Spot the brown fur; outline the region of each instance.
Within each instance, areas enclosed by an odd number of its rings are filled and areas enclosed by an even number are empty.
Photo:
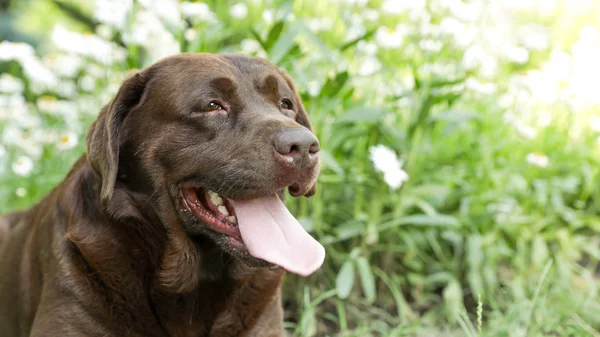
[[[227,197],[244,199],[282,192],[287,186],[295,196],[313,194],[319,165],[292,169],[283,167],[273,156],[273,139],[279,133],[298,128],[311,129],[310,122],[289,77],[264,60],[238,55],[187,54],[168,58],[126,79],[115,99],[104,107],[87,134],[87,153],[78,160],[62,183],[31,209],[0,218],[0,337],[40,336],[190,336],[258,336],[275,337],[284,335],[280,289],[284,272],[278,268],[265,267],[246,254],[238,254],[227,246],[225,237],[207,229],[185,209],[179,193],[182,182],[191,181]],[[224,117],[206,117],[200,111],[213,98],[227,104],[228,112]],[[293,101],[293,111],[281,111],[278,104],[282,96]]]

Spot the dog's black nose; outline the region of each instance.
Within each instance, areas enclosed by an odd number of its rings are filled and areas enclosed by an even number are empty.
[[[318,156],[317,154],[320,148],[319,142],[316,136],[308,130],[304,128],[293,128],[289,129],[285,129],[278,132],[275,138],[274,144],[277,151],[287,163],[296,168],[303,168],[313,166],[318,160]]]

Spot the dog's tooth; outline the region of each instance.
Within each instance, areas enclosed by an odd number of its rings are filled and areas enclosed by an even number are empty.
[[[224,205],[219,205],[217,209],[218,209],[219,212],[223,215],[228,216],[229,214],[228,210],[227,209]]]
[[[228,219],[228,221],[234,224],[237,224],[237,220],[236,216],[229,216]]]
[[[212,203],[218,206],[223,204],[223,199],[216,193],[210,190],[209,189],[208,193]]]

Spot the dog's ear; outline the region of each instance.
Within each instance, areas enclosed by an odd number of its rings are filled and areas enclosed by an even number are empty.
[[[140,102],[149,77],[147,72],[136,72],[124,81],[114,99],[108,104],[103,107],[97,119],[90,127],[86,138],[87,158],[93,170],[101,179],[101,190],[100,194],[102,206],[106,206],[113,194],[117,177],[119,165],[119,150],[121,143],[120,135],[123,123],[129,112],[137,106]]]
[[[296,102],[296,122],[301,125],[307,128],[312,132],[314,132],[312,126],[305,108],[302,102],[300,95],[298,94],[294,84],[289,75],[282,71],[280,71],[285,80],[289,87],[293,90],[294,94],[294,98]],[[317,183],[315,182],[307,191],[303,196],[308,197],[313,196],[316,192],[316,187]]]

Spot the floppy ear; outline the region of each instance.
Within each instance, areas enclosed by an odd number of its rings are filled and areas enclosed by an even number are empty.
[[[123,122],[130,111],[139,104],[145,87],[147,82],[147,74],[144,72],[138,72],[126,79],[121,86],[115,98],[108,104],[103,107],[97,119],[90,127],[86,138],[87,156],[89,162],[93,170],[101,179],[101,190],[100,194],[102,206],[106,206],[113,194],[118,172],[119,162],[120,135]]]
[[[307,128],[312,132],[314,132],[310,121],[307,113],[300,97],[289,75],[282,71],[280,71],[285,80],[289,87],[293,90],[294,94],[297,105],[296,113],[296,117],[295,119],[297,123]],[[306,197],[310,197],[316,193],[316,183],[303,195]]]

